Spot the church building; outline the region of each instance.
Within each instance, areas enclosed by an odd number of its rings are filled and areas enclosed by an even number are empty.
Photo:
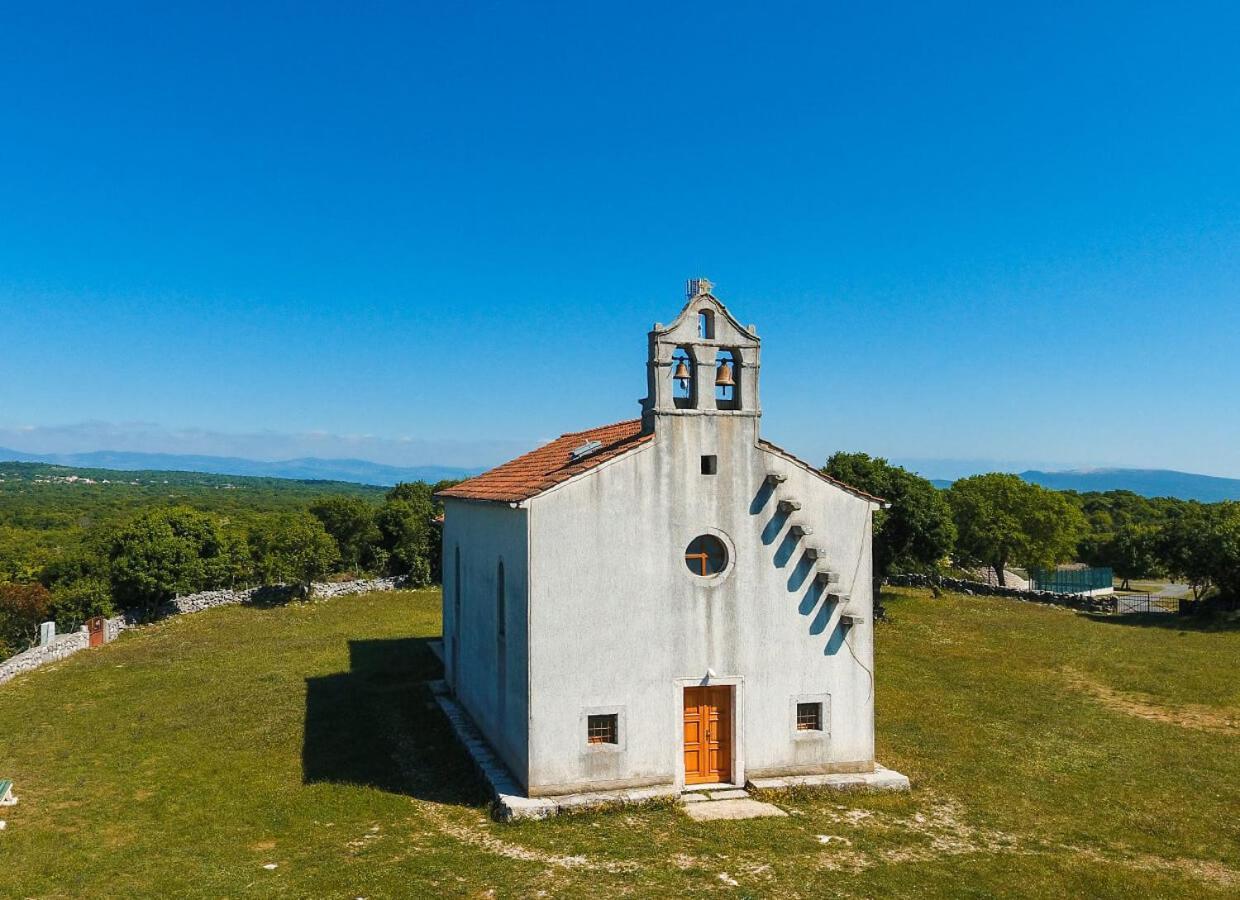
[[[567,434],[510,462],[441,492],[445,507],[443,538],[443,650],[447,690],[526,799],[618,791],[621,796],[652,796],[718,786],[848,783],[889,787],[904,779],[875,762],[871,521],[883,501],[839,482],[764,439],[760,432],[760,342],[754,326],[741,326],[701,279],[689,282],[688,302],[670,325],[656,324],[648,336],[647,395],[638,418]]]

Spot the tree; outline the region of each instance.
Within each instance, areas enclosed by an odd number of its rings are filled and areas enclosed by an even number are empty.
[[[340,556],[336,543],[318,519],[308,514],[285,513],[266,518],[251,532],[250,543],[255,571],[265,584],[287,583],[305,586],[327,574],[339,562]]]
[[[1157,537],[1158,553],[1167,571],[1173,578],[1181,579],[1192,587],[1194,598],[1198,599],[1212,586],[1215,569],[1211,533],[1213,524],[1210,509],[1195,503],[1185,509],[1182,514],[1168,521],[1160,530]]]
[[[1110,566],[1116,575],[1122,579],[1122,589],[1128,589],[1131,578],[1156,576],[1162,569],[1157,530],[1149,526],[1130,524],[1121,527],[1100,544],[1095,554],[1098,564]]]
[[[1080,510],[1060,494],[1027,482],[1013,474],[991,473],[957,480],[947,492],[957,530],[957,552],[964,560],[993,567],[1001,584],[1005,583],[1004,570],[1010,564],[1028,567],[1054,565],[1072,558],[1086,523]]]
[[[184,507],[151,510],[139,516],[115,534],[108,549],[108,569],[113,598],[121,608],[138,607],[150,609],[176,595],[229,586],[248,575],[244,546],[239,536],[226,530],[216,517]]]
[[[888,500],[891,504],[890,509],[875,511],[873,523],[874,578],[882,578],[894,571],[909,572],[934,571],[953,549],[956,534],[951,509],[942,493],[927,480],[891,464],[887,460],[862,453],[837,452],[831,456],[823,469],[824,473],[847,484]]]
[[[0,585],[0,645],[4,645],[6,657],[11,652],[20,652],[36,642],[40,623],[48,620],[50,616],[51,594],[39,583],[9,583]]]
[[[58,631],[67,632],[79,626],[93,616],[110,616],[116,611],[111,597],[108,582],[98,577],[88,577],[57,586],[52,592],[51,615],[56,620]]]
[[[380,554],[376,554],[382,540],[382,535],[375,523],[375,508],[363,498],[341,495],[326,498],[310,506],[310,512],[320,521],[327,532],[336,542],[343,566],[350,571],[359,572],[366,568],[375,567],[376,562],[381,562]]]
[[[413,585],[428,585],[439,569],[439,528],[436,522],[437,512],[430,485],[420,482],[399,484],[387,493],[384,503],[376,514],[375,521],[382,535],[383,547],[389,556],[389,567],[393,574],[406,575]]]
[[[1213,563],[1213,576],[1221,594],[1232,602],[1240,601],[1240,502],[1227,502],[1220,505],[1213,530],[1213,541],[1215,548]]]

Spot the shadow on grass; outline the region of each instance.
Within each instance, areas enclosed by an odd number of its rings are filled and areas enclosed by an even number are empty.
[[[463,748],[458,744],[425,682],[442,676],[442,667],[425,638],[349,641],[350,666],[347,672],[307,679],[305,728],[302,758],[304,783],[335,783],[361,785],[434,802],[474,806],[488,799]]]
[[[1082,616],[1093,621],[1114,625],[1133,627],[1158,628],[1170,631],[1217,632],[1240,631],[1240,617],[1223,615],[1218,613],[1203,613],[1183,616],[1172,613],[1149,613],[1109,614],[1081,613]]]

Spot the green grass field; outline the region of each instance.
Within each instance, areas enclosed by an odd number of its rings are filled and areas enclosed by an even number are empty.
[[[891,622],[878,626],[878,759],[913,778],[912,794],[891,796],[800,793],[774,796],[789,818],[698,824],[667,804],[506,826],[489,821],[482,793],[421,682],[439,673],[425,641],[439,632],[437,592],[376,594],[273,608],[232,607],[169,620],[0,687],[0,778],[13,777],[21,805],[0,811],[0,896],[287,896],[292,897],[722,895],[749,896],[1240,896],[1240,630],[1179,630],[1177,621],[1122,624],[1009,601],[896,591],[888,599]]]

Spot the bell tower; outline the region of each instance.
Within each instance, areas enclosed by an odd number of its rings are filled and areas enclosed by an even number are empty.
[[[754,326],[742,327],[712,293],[713,285],[703,277],[687,281],[687,304],[670,325],[656,324],[649,334],[648,377],[648,396],[643,402],[643,424],[646,431],[661,431],[664,423],[685,419],[750,420],[756,438],[756,425],[761,413],[759,398],[760,343]]]

